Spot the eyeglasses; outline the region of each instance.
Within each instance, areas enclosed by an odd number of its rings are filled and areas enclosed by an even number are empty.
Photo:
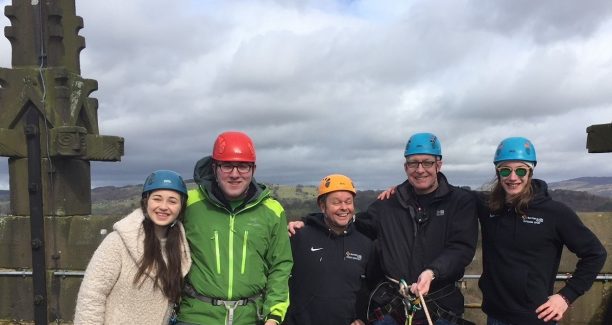
[[[519,177],[523,177],[527,175],[530,170],[529,168],[524,167],[520,167],[513,169],[509,167],[502,167],[497,169],[498,173],[501,177],[509,177],[512,173],[513,172]]]
[[[234,168],[238,170],[239,173],[244,174],[250,172],[254,165],[250,164],[218,164],[219,169],[224,173],[228,173],[228,174],[233,172]]]
[[[407,161],[405,164],[408,168],[413,169],[418,169],[419,165],[420,165],[424,168],[430,168],[434,165],[436,161],[427,160],[425,161]]]

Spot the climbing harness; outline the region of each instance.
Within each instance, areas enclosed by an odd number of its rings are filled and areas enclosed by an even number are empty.
[[[443,298],[458,290],[456,283],[450,283],[432,292],[429,292],[426,298],[421,295],[418,297],[412,296],[409,289],[410,287],[404,280],[403,282],[387,277],[388,281],[380,282],[370,295],[367,312],[367,317],[369,322],[380,321],[390,316],[398,324],[414,324],[414,318],[417,312],[422,309],[430,325],[436,319],[443,319],[447,320],[453,324],[462,325],[475,325],[474,323],[461,318],[461,316],[446,310],[436,303],[436,300]],[[412,314],[413,320],[409,319]]]
[[[176,303],[175,302],[172,306],[171,315],[169,321],[169,325],[175,325],[178,323],[177,310],[179,307],[180,306]]]
[[[415,313],[419,310],[423,309],[426,315],[429,325],[433,325],[424,298],[420,292],[418,297],[411,294],[409,286],[403,278],[399,282],[399,292],[403,297],[402,301],[404,305],[404,311],[406,318],[405,325],[412,325],[412,321]]]
[[[226,325],[233,325],[235,309],[240,306],[245,306],[250,302],[256,304],[256,299],[262,297],[262,294],[257,294],[250,297],[237,300],[225,300],[208,297],[203,295],[199,293],[187,282],[184,287],[184,292],[191,297],[207,303],[209,303],[215,306],[224,306],[228,313]],[[257,316],[258,322],[262,322],[263,316],[259,308],[256,308],[257,312]]]

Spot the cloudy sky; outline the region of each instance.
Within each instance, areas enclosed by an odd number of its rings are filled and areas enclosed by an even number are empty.
[[[90,96],[99,99],[99,125],[101,134],[125,137],[125,155],[120,162],[92,162],[92,186],[138,184],[154,169],[175,169],[190,179],[195,161],[210,153],[215,136],[224,130],[243,130],[255,140],[258,162],[256,177],[261,182],[287,184],[314,184],[327,173],[343,173],[353,178],[359,189],[379,189],[403,181],[403,149],[410,134],[426,131],[437,134],[443,145],[444,171],[454,185],[481,186],[493,177],[492,155],[501,138],[520,135],[532,139],[539,157],[535,175],[550,182],[585,176],[612,176],[612,154],[588,154],[586,150],[586,126],[612,122],[612,4],[609,0],[491,1],[448,0],[444,1],[340,0],[194,1],[126,0],[82,1],[76,3],[77,15],[83,17],[85,26],[80,32],[88,45],[81,53],[82,77],[97,80],[100,88]],[[4,37],[0,38],[0,67],[10,67],[10,44]],[[8,189],[8,158],[0,158],[0,189]],[[1,17],[0,26],[9,26],[8,18]],[[11,2],[0,0],[0,6]]]

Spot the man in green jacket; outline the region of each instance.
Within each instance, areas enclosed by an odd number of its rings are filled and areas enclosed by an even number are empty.
[[[184,224],[193,262],[186,279],[185,291],[178,316],[179,324],[208,324],[247,325],[257,324],[274,325],[282,322],[289,304],[288,280],[293,264],[289,240],[286,230],[286,218],[284,210],[278,202],[270,197],[270,191],[264,185],[256,183],[253,177],[255,170],[255,149],[252,141],[245,133],[232,131],[220,134],[215,141],[212,156],[203,157],[195,166],[194,180],[199,187],[189,191]]]

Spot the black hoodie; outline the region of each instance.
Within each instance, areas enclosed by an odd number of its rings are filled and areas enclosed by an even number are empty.
[[[362,234],[355,230],[352,222],[342,234],[337,234],[328,228],[324,220],[324,213],[312,213],[305,218],[306,226],[291,237],[291,241],[294,264],[290,281],[290,306],[284,324],[315,325],[337,325],[348,324],[357,319],[366,320],[365,312],[368,305],[361,305],[367,301],[367,293],[364,289],[366,272],[373,254],[373,242]]]
[[[487,209],[480,209],[479,217],[482,233],[483,273],[479,283],[483,296],[483,311],[488,315],[499,320],[516,324],[548,324],[538,319],[535,310],[553,294],[553,288],[564,245],[579,258],[576,269],[559,293],[572,302],[590,288],[606,259],[606,251],[595,235],[585,226],[574,212],[562,203],[552,200],[547,191],[547,185],[544,181],[533,179],[534,196],[524,216],[518,216],[514,208],[508,207],[502,214],[490,214]]]

